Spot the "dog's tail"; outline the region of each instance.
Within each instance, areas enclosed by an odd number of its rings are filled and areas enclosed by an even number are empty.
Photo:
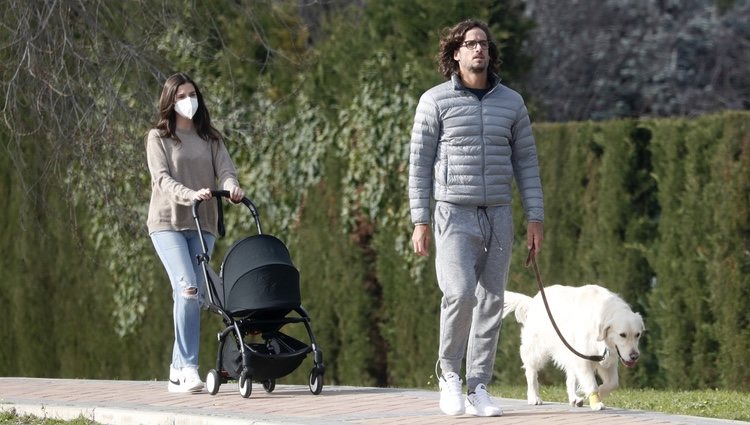
[[[508,291],[504,291],[504,308],[502,317],[504,318],[512,312],[515,312],[515,315],[517,322],[523,325],[526,320],[528,308],[532,298],[526,295]]]

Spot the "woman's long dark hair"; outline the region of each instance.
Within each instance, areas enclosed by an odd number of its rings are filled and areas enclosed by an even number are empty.
[[[488,55],[489,53],[488,68],[488,76],[497,73],[497,68],[501,62],[499,59],[499,52],[497,46],[492,38],[489,28],[486,23],[478,20],[465,20],[452,27],[447,27],[442,30],[439,52],[437,56],[438,67],[439,71],[446,79],[450,79],[452,74],[457,74],[459,71],[459,66],[457,62],[454,58],[454,53],[456,49],[460,48],[468,31],[474,28],[479,28],[483,30],[489,42]]]
[[[175,133],[176,125],[176,112],[174,108],[176,92],[179,86],[183,84],[189,83],[193,85],[195,89],[198,102],[198,108],[192,119],[197,133],[202,139],[209,141],[218,141],[224,139],[219,131],[212,126],[209,113],[205,105],[199,86],[187,75],[183,73],[177,73],[170,76],[165,82],[159,103],[159,115],[157,123],[154,127],[159,130],[160,136],[174,139],[180,141]]]

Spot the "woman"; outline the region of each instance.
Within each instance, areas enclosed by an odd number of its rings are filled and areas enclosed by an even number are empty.
[[[167,78],[160,98],[158,123],[148,133],[146,144],[148,164],[152,182],[152,190],[147,223],[150,236],[157,252],[169,276],[172,288],[175,338],[170,369],[168,391],[173,392],[201,392],[204,386],[198,373],[198,358],[200,338],[200,311],[205,289],[202,270],[196,260],[196,255],[203,252],[192,212],[193,201],[210,199],[212,187],[229,191],[232,202],[240,202],[244,196],[237,179],[235,168],[224,145],[222,135],[211,124],[209,115],[198,85],[181,72]],[[215,202],[203,202],[200,207],[201,226],[209,255],[212,251],[218,229],[218,210]]]

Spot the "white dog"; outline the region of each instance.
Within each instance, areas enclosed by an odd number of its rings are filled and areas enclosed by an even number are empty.
[[[644,329],[642,317],[636,313],[616,294],[600,286],[592,285],[577,287],[554,285],[544,290],[556,324],[567,342],[578,352],[585,355],[605,355],[605,359],[599,362],[583,359],[566,348],[552,326],[540,293],[533,298],[525,295],[506,291],[503,318],[514,311],[516,319],[522,325],[520,353],[527,380],[527,404],[536,405],[543,404],[539,394],[538,373],[550,359],[566,373],[566,388],[571,405],[582,407],[584,399],[576,392],[579,388],[588,399],[593,410],[600,410],[605,407],[601,400],[618,387],[618,359],[629,368],[634,367],[640,355],[638,344]],[[602,385],[597,385],[595,373],[602,379]]]

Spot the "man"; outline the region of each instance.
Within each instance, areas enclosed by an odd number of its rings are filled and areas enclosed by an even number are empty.
[[[435,198],[434,227],[437,280],[443,295],[441,302],[439,360],[440,409],[447,415],[501,416],[502,411],[493,401],[486,388],[492,374],[501,324],[504,291],[507,281],[513,237],[511,180],[516,179],[527,219],[527,248],[538,254],[543,238],[543,201],[535,144],[527,111],[521,95],[501,84],[496,71],[498,50],[485,23],[469,19],[445,30],[440,42],[439,67],[447,81],[423,93],[416,110],[410,146],[409,193],[412,222],[415,226],[412,237],[414,252],[421,256],[429,255],[431,198]],[[467,395],[464,401],[460,372],[465,354]]]

